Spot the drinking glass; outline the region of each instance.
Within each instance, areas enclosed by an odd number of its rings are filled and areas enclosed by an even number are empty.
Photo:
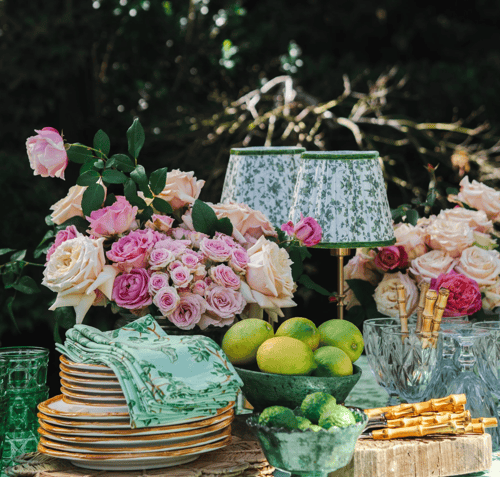
[[[5,375],[5,385],[6,389],[5,396],[5,434],[2,459],[2,467],[7,467],[14,464],[14,458],[21,454],[36,451],[39,439],[37,413],[37,405],[48,398],[47,374],[49,354],[48,349],[38,347],[26,346],[24,347],[0,348],[0,359],[4,360],[6,368]]]
[[[2,455],[4,443],[6,426],[7,408],[6,389],[7,391],[7,363],[6,359],[0,357],[0,475],[2,471]]]
[[[410,329],[406,334],[396,327],[383,327],[381,334],[381,343],[385,365],[396,390],[402,401],[411,403],[424,401],[427,395],[428,387],[432,380],[436,369],[440,366],[442,355],[442,333],[440,332],[430,338],[426,334]]]

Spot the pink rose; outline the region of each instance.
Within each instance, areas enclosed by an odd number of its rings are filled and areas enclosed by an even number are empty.
[[[183,266],[183,264],[180,260],[176,260],[172,262],[171,262],[168,267],[169,271],[171,271],[175,269],[176,268]]]
[[[200,320],[207,307],[207,304],[203,297],[197,294],[187,293],[183,293],[180,298],[180,302],[176,308],[168,317],[169,320],[180,329],[193,329]]]
[[[201,241],[200,247],[200,251],[204,254],[211,260],[215,262],[223,262],[229,259],[231,255],[231,247],[224,241],[220,239],[210,239],[206,238]]]
[[[120,270],[127,272],[134,268],[143,268],[147,263],[149,253],[156,243],[162,238],[162,234],[148,229],[143,230],[136,230],[121,238],[112,244],[111,249],[106,254],[107,258],[112,261],[114,266]]]
[[[431,249],[443,250],[453,257],[456,258],[460,256],[463,250],[471,246],[474,240],[473,229],[465,222],[450,220],[443,217],[436,217],[425,230],[427,243]]]
[[[119,306],[123,308],[135,310],[140,309],[153,303],[153,300],[148,290],[150,276],[147,270],[140,268],[134,268],[128,273],[117,276],[114,281],[112,295],[112,300]]]
[[[482,305],[481,293],[478,285],[476,281],[471,279],[464,275],[452,271],[448,273],[439,275],[437,279],[431,279],[431,289],[438,290],[441,288],[446,288],[450,291],[444,316],[449,316],[470,315],[480,310]]]
[[[138,210],[137,206],[132,207],[124,196],[117,196],[115,201],[112,205],[93,211],[87,219],[90,223],[90,233],[97,237],[105,237],[120,234],[125,232],[132,228],[135,223],[135,219]]]
[[[196,268],[200,262],[201,261],[201,257],[195,252],[191,250],[186,250],[186,251],[180,258],[182,263],[187,267],[192,270]]]
[[[163,236],[162,239],[158,242],[157,247],[160,248],[164,248],[173,252],[176,258],[183,254],[192,243],[188,240],[175,240],[170,237]]]
[[[432,278],[436,278],[441,274],[450,272],[456,265],[458,261],[457,259],[452,257],[442,250],[433,250],[411,261],[411,264],[408,271],[413,275],[418,283],[422,281],[430,282]]]
[[[46,257],[46,261],[48,262],[51,256],[57,247],[61,244],[67,240],[77,237],[81,235],[78,231],[74,225],[66,227],[64,230],[60,230],[56,235],[54,243],[48,251]]]
[[[234,238],[222,233],[216,231],[214,239],[215,238],[217,238],[223,240],[228,245],[232,248],[233,248],[239,245],[234,239]]]
[[[239,273],[243,273],[246,271],[249,259],[248,253],[245,249],[241,247],[237,247],[232,250],[230,259],[229,260],[229,264],[235,271]]]
[[[179,170],[172,170],[167,173],[166,183],[164,189],[158,196],[160,198],[169,202],[173,209],[176,210],[189,204],[193,204],[200,194],[202,188],[205,183],[203,180],[198,180],[194,176],[194,172],[182,172]]]
[[[374,263],[377,268],[385,272],[390,270],[394,270],[400,268],[405,268],[408,264],[408,256],[403,246],[397,246],[393,245],[395,246],[391,246],[380,248],[374,260]]]
[[[164,215],[153,214],[150,220],[146,221],[145,227],[154,229],[165,233],[170,231],[174,220],[172,217]]]
[[[26,142],[26,146],[31,168],[34,170],[34,175],[40,175],[43,177],[56,177],[64,179],[64,173],[68,163],[68,159],[63,139],[56,129],[50,127],[46,127],[41,130],[35,130],[38,134],[37,136],[29,137]]]
[[[193,276],[191,274],[189,269],[185,265],[181,265],[170,271],[170,278],[175,286],[180,288],[184,288],[188,286],[191,281],[193,280]]]
[[[210,268],[209,275],[215,283],[221,286],[235,290],[239,289],[241,285],[241,280],[231,268],[223,264]]]
[[[153,248],[150,253],[148,260],[152,270],[159,270],[167,267],[175,258],[175,253],[169,249],[159,246],[158,245],[159,241]]]
[[[245,300],[240,292],[217,285],[213,284],[206,289],[205,296],[207,304],[207,314],[204,315],[199,325],[202,330],[211,324],[218,326],[226,326],[233,322],[236,315],[242,312],[246,305]]]
[[[206,289],[208,286],[205,282],[204,280],[198,280],[193,284],[191,292],[199,295],[204,296]]]
[[[289,235],[296,238],[301,244],[307,247],[311,247],[320,243],[322,236],[322,229],[318,222],[313,217],[303,217],[301,213],[301,220],[295,225],[290,221],[287,223],[282,225],[281,230],[285,231]]]
[[[148,288],[150,295],[154,295],[161,289],[169,286],[169,274],[162,272],[153,272],[150,277]]]
[[[166,286],[157,291],[153,299],[153,303],[157,306],[160,312],[163,316],[167,316],[171,315],[180,303],[180,298],[175,288]]]

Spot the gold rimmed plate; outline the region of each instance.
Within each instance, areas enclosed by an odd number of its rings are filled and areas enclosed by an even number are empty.
[[[75,386],[78,386],[84,388],[102,388],[117,389],[121,389],[120,383],[116,377],[112,378],[104,378],[104,379],[89,377],[80,377],[65,373],[62,370],[59,374],[60,378],[68,383],[70,383]]]
[[[92,378],[98,380],[103,380],[108,379],[117,381],[116,375],[112,371],[110,372],[99,370],[91,371],[93,370],[78,369],[74,369],[67,366],[60,362],[60,370],[66,374],[72,376],[83,378]]]
[[[57,395],[50,399],[39,404],[38,409],[41,413],[50,416],[54,416],[60,418],[66,418],[76,420],[85,420],[89,421],[100,420],[105,420],[117,418],[129,418],[128,406],[91,406],[83,404],[75,404],[66,402],[63,395]]]
[[[60,382],[62,386],[67,392],[71,392],[78,396],[83,397],[90,395],[107,395],[111,396],[115,395],[118,397],[124,398],[124,395],[120,387],[100,387],[82,386],[76,385],[66,380],[61,378]]]
[[[84,363],[77,363],[72,361],[65,356],[60,354],[60,363],[67,367],[71,369],[85,371],[95,372],[100,373],[105,372],[109,373],[113,373],[112,369],[105,365]]]
[[[98,403],[106,404],[113,403],[117,405],[125,405],[126,401],[125,396],[121,393],[115,393],[111,394],[107,393],[101,394],[83,394],[71,391],[63,386],[60,388],[63,396],[71,398],[69,402],[74,401],[80,403],[80,402],[87,403],[91,405]]]

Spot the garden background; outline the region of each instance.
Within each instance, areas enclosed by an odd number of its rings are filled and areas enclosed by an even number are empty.
[[[374,149],[381,152],[391,208],[407,204],[424,216],[446,206],[446,188],[457,186],[464,173],[493,187],[500,187],[500,175],[497,171],[500,130],[500,2],[485,0],[430,5],[399,0],[374,1],[199,0],[48,0],[36,3],[0,0],[0,199],[1,215],[0,248],[26,249],[28,261],[46,231],[45,219],[51,205],[64,196],[77,177],[78,167],[69,165],[65,180],[33,177],[25,150],[25,139],[47,125],[63,131],[66,141],[91,144],[94,135],[100,128],[110,135],[112,151],[126,151],[126,131],[137,116],[147,133],[141,161],[148,172],[163,166],[191,171],[206,182],[200,199],[218,203],[231,147],[301,145],[309,150]],[[40,293],[25,296],[12,288],[0,289],[0,345],[33,344],[53,348],[54,317],[47,309],[54,294],[40,286]],[[323,295],[299,288],[298,305],[291,316],[307,316],[319,324],[336,316],[335,306]],[[315,250],[306,265],[310,277],[329,290],[335,290],[336,261],[325,251]],[[113,316],[101,308],[93,309],[88,321],[103,328],[112,326]],[[26,272],[40,284],[43,268],[30,267]]]

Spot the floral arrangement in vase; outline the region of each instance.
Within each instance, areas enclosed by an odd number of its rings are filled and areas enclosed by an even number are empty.
[[[346,309],[358,313],[363,310],[365,316],[398,316],[396,286],[402,282],[406,290],[408,315],[412,314],[418,305],[419,285],[423,281],[428,282],[433,290],[445,287],[451,290],[444,316],[472,315],[482,310],[492,310],[500,305],[500,255],[496,241],[497,235],[493,224],[500,222],[500,192],[477,181],[470,182],[467,176],[460,181],[460,189],[448,195],[448,201],[457,204],[453,207],[441,210],[438,214],[416,219],[414,224],[398,223],[393,226],[397,242],[392,246],[370,249],[358,249],[356,255],[350,259],[344,268],[347,292]],[[393,211],[393,216],[406,213],[403,208]]]
[[[82,323],[90,307],[111,305],[114,311],[124,311],[139,317],[148,313],[166,318],[179,329],[186,329],[230,326],[237,316],[262,318],[264,310],[273,319],[283,315],[282,308],[296,306],[293,297],[301,271],[298,261],[308,255],[306,247],[314,245],[321,239],[321,229],[313,218],[306,217],[296,224],[284,224],[288,237],[280,230],[276,230],[262,213],[243,204],[209,204],[198,199],[205,182],[194,177],[194,173],[162,168],[148,175],[137,160],[145,139],[144,129],[136,119],[127,132],[128,154],[110,154],[110,139],[102,130],[96,133],[92,147],[66,143],[55,128],[44,128],[26,142],[28,157],[35,176],[63,178],[70,161],[81,165],[77,184],[70,187],[67,196],[52,205],[46,221],[51,227],[35,252],[35,257],[45,257],[43,285],[57,294],[49,309],[59,311],[74,308],[76,323]],[[23,274],[25,253],[15,252],[2,271],[11,273],[7,287],[30,293],[37,286],[30,277]],[[3,248],[3,254],[15,251]]]

